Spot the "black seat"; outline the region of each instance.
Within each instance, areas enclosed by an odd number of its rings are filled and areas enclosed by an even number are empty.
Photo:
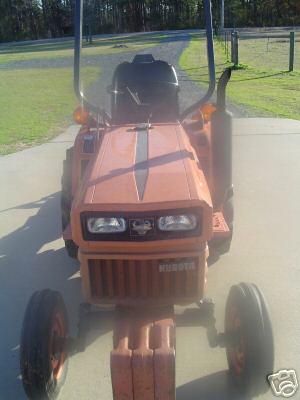
[[[111,108],[112,106],[112,117],[115,123],[135,123],[144,122],[151,118],[151,122],[159,122],[164,121],[177,120],[179,111],[178,102],[178,94],[179,88],[177,76],[175,69],[165,61],[155,60],[150,53],[145,55],[137,55],[131,63],[125,62],[118,65],[114,73],[111,89],[112,97]]]

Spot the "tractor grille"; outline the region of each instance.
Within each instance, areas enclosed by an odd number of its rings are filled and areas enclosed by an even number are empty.
[[[182,298],[186,297],[190,298],[197,295],[199,278],[198,258],[191,258],[187,259],[142,260],[88,260],[91,293],[92,297],[102,299],[123,298],[139,298],[143,299],[154,298],[169,298],[178,297]],[[192,264],[194,268],[189,268]]]

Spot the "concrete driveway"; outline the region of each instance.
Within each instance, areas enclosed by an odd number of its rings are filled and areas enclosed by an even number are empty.
[[[218,260],[209,270],[208,295],[216,300],[216,314],[219,330],[223,327],[224,303],[231,284],[242,281],[255,282],[264,292],[268,301],[274,329],[276,349],[276,369],[296,368],[300,380],[300,328],[299,321],[300,299],[300,237],[299,233],[300,197],[300,122],[288,120],[260,119],[235,119],[234,137],[235,232],[231,252]],[[69,259],[63,247],[60,228],[60,179],[65,150],[73,144],[77,128],[71,126],[67,132],[49,143],[0,158],[0,237],[0,308],[1,318],[0,341],[0,399],[7,400],[25,399],[19,375],[19,342],[22,320],[26,304],[33,291],[47,287],[62,291],[70,314],[72,331],[76,324],[76,310],[81,298],[77,263]],[[242,400],[227,381],[225,352],[221,349],[209,349],[203,327],[179,326],[177,330],[177,400]],[[85,353],[77,354],[70,359],[68,378],[59,398],[63,400],[91,400],[96,399],[111,400],[109,357],[112,342],[111,319],[108,312],[94,327],[88,338],[89,345]],[[270,392],[259,398],[265,400],[274,398]],[[295,398],[299,398],[300,389]]]

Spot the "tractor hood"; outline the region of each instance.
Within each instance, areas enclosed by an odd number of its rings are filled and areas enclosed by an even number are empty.
[[[105,133],[100,149],[93,163],[89,169],[75,200],[75,208],[79,211],[138,211],[173,208],[183,208],[189,206],[197,206],[204,202],[210,207],[211,201],[205,178],[199,165],[186,133],[180,124],[156,124],[150,127],[134,126],[116,127]]]

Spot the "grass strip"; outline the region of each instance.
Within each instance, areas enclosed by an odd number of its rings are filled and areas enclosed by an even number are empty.
[[[239,69],[233,71],[232,77],[228,86],[227,95],[230,102],[246,109],[250,115],[270,116],[283,117],[300,120],[299,106],[300,94],[300,71],[289,72],[283,69],[279,69],[278,59],[274,58],[273,64],[271,61],[266,65],[261,65],[261,59],[256,59],[258,64],[256,65],[255,60],[249,57],[248,64]],[[180,66],[194,81],[202,87],[207,87],[208,81],[208,77],[206,51],[206,44],[205,40],[194,34],[192,35],[189,47],[182,54],[180,60]],[[218,77],[226,67],[232,66],[226,56],[223,46],[220,42],[215,41],[216,72]],[[241,48],[244,55],[246,51],[247,41],[244,41]]]
[[[0,70],[0,154],[7,154],[24,148],[30,146],[44,142],[58,134],[70,123],[72,112],[77,103],[73,89],[73,73],[72,68],[44,68],[40,69]],[[87,67],[84,69],[86,76],[85,82],[91,82],[99,76],[100,72],[99,68],[91,67]]]

